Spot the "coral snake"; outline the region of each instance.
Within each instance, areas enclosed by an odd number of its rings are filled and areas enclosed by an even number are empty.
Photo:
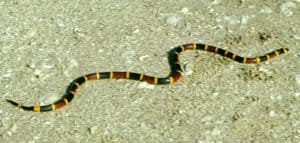
[[[112,79],[127,79],[141,81],[156,85],[168,84],[172,84],[181,79],[183,71],[179,61],[179,54],[184,51],[189,50],[201,50],[219,54],[220,55],[231,59],[237,62],[245,64],[257,64],[261,62],[270,60],[272,58],[288,52],[289,48],[284,48],[278,49],[264,55],[251,58],[246,57],[242,57],[231,52],[217,47],[206,44],[192,43],[176,47],[170,50],[168,56],[169,63],[171,71],[168,76],[164,77],[159,77],[151,76],[139,73],[129,72],[121,72],[117,71],[105,72],[100,72],[92,73],[85,75],[79,77],[72,81],[67,88],[65,93],[60,99],[53,103],[48,105],[38,106],[25,106],[20,103],[7,99],[6,101],[24,110],[37,112],[41,112],[52,111],[60,108],[66,105],[71,102],[74,97],[76,96],[76,92],[82,84],[89,80]]]

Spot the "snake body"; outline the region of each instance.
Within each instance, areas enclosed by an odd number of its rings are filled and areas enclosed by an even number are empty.
[[[218,54],[224,57],[229,58],[237,62],[245,64],[257,64],[261,62],[267,61],[281,54],[287,53],[289,49],[285,48],[278,49],[264,55],[251,58],[247,57],[243,57],[233,53],[227,50],[219,48],[206,44],[194,43],[190,43],[176,47],[170,50],[168,56],[170,68],[170,72],[168,76],[164,77],[157,77],[144,74],[140,73],[128,72],[110,71],[112,72],[99,72],[87,74],[79,77],[72,81],[67,88],[65,93],[62,97],[52,104],[40,106],[25,106],[20,103],[7,99],[6,101],[10,103],[15,106],[27,111],[41,112],[52,111],[63,107],[71,102],[76,95],[76,91],[78,90],[80,86],[86,82],[91,80],[110,79],[127,79],[140,81],[155,85],[172,84],[176,82],[182,78],[182,73],[183,71],[179,61],[179,54],[184,51],[191,50],[201,50]]]

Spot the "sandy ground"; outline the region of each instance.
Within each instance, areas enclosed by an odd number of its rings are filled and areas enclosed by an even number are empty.
[[[199,143],[204,142],[300,142],[300,73],[299,69],[300,33],[300,0],[270,0],[266,1],[256,0],[251,1],[239,0],[179,0],[175,2],[165,1],[138,0],[122,1],[113,0],[89,1],[35,1],[31,0],[17,1],[0,0],[0,81],[1,86],[0,115],[0,142],[10,143],[77,142],[181,142]],[[42,105],[52,103],[63,95],[66,87],[74,78],[89,73],[99,71],[134,71],[159,76],[165,76],[170,72],[166,54],[172,47],[191,42],[206,43],[227,49],[243,56],[256,56],[283,47],[290,48],[290,53],[257,65],[244,65],[219,56],[201,51],[183,53],[180,58],[184,69],[184,78],[174,85],[154,86],[135,81],[121,80],[106,80],[90,82],[81,87],[76,98],[67,106],[59,110],[45,113],[26,112],[8,104],[4,99],[12,99],[28,105]]]

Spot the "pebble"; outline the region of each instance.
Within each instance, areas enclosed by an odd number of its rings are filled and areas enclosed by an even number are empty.
[[[13,74],[12,70],[9,70],[5,73],[1,74],[0,78],[1,77],[2,78],[10,78],[14,75]]]
[[[245,15],[241,16],[240,22],[241,24],[245,24],[248,23],[249,16]]]
[[[136,33],[135,34],[140,32],[140,29],[138,27],[134,27],[133,29],[132,27],[132,33]]]
[[[189,9],[186,7],[185,6],[182,10],[181,8],[181,12],[186,15],[189,15],[193,13],[189,12]]]
[[[181,18],[177,16],[171,16],[166,18],[166,23],[170,24],[171,25],[175,26],[180,22]]]
[[[290,1],[289,1],[287,2],[286,2],[281,5],[280,4],[280,9],[283,14],[287,16],[292,16],[293,14],[293,10],[292,12],[291,8],[295,8],[296,7],[295,3],[294,3]]]
[[[98,127],[96,126],[94,126],[90,128],[89,129],[90,134],[95,134],[97,131]]]
[[[296,82],[296,83],[300,85],[300,74],[299,74],[295,76]]]
[[[143,55],[145,56],[140,56],[139,59],[139,61],[145,61],[145,59],[151,57],[148,55]]]
[[[261,13],[265,13],[268,14],[273,12],[271,8],[267,7],[263,7],[260,11]]]
[[[141,82],[138,86],[138,88],[152,89],[154,89],[155,86],[151,84],[149,84],[145,82]]]
[[[272,109],[269,113],[269,116],[272,117],[276,116],[276,112],[273,110]]]

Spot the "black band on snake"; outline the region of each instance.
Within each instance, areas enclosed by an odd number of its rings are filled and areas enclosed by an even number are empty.
[[[245,64],[257,64],[261,62],[270,60],[270,59],[280,55],[281,54],[287,53],[289,49],[285,48],[278,49],[266,54],[252,58],[244,57],[239,56],[229,51],[206,44],[191,43],[176,47],[170,50],[168,56],[170,68],[170,74],[166,77],[159,77],[151,76],[139,73],[114,71],[108,72],[100,72],[92,73],[85,75],[79,77],[72,81],[68,87],[67,86],[66,92],[60,99],[53,103],[48,105],[38,106],[25,106],[21,104],[11,100],[5,100],[15,106],[27,111],[42,112],[48,111],[52,111],[60,108],[70,103],[75,96],[76,96],[76,92],[82,84],[89,80],[112,79],[127,79],[140,81],[149,83],[150,84],[160,85],[165,84],[172,84],[176,82],[182,78],[182,73],[183,71],[179,61],[179,54],[184,51],[189,50],[201,50],[210,52],[215,53],[220,55],[231,59],[237,62]]]

